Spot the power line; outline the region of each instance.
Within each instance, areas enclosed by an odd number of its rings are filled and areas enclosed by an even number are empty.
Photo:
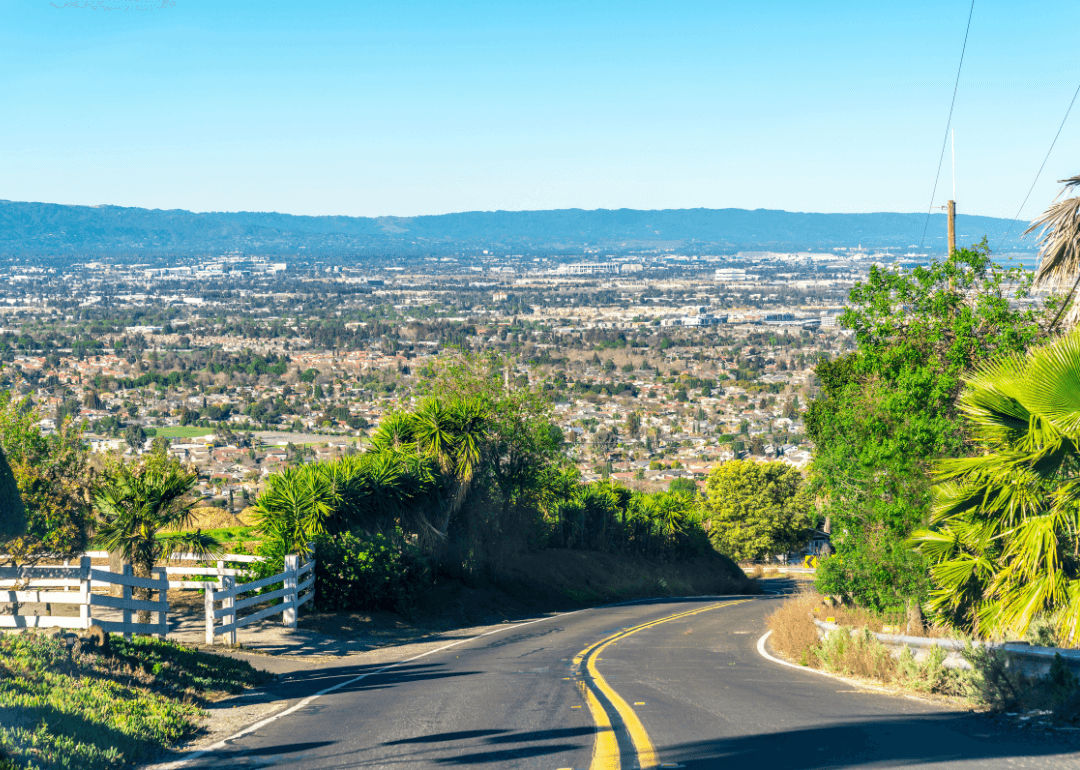
[[[1018,219],[1024,207],[1027,203],[1061,134],[1073,107],[1080,93],[1080,85],[1078,85],[1070,101],[1055,135],[1023,200],[1018,208],[1007,229],[997,242],[995,246],[995,251],[1011,234],[1013,226]]]
[[[948,142],[949,133],[958,90],[959,81],[966,50],[974,8],[975,0],[971,0],[965,32],[951,100],[938,164],[922,235],[920,242],[920,249],[923,247],[939,180],[945,152]]]

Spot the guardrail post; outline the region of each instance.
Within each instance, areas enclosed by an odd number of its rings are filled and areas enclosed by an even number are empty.
[[[235,602],[235,595],[232,593],[236,585],[236,579],[232,576],[223,576],[222,580],[224,589],[227,595],[223,599],[222,603],[223,609],[232,609],[232,611],[225,614],[222,619],[224,624],[233,624],[233,628],[229,633],[229,642],[231,646],[237,645],[237,630],[235,626],[237,619],[237,614],[234,608]]]
[[[132,639],[132,633],[126,627],[132,623],[132,610],[125,603],[132,601],[133,591],[131,586],[127,584],[121,584],[121,597],[125,604],[122,610],[122,620],[125,626],[123,636],[126,641]],[[122,563],[121,574],[124,578],[133,576],[133,569],[131,563]]]
[[[79,574],[81,599],[80,612],[80,621],[82,629],[88,629],[92,622],[91,597],[91,558],[85,555],[80,557]]]
[[[156,567],[151,572],[157,574],[159,587],[158,592],[158,629],[157,636],[161,639],[166,639],[168,632],[168,595],[167,597],[168,586],[167,567]]]
[[[287,592],[284,599],[287,604],[286,608],[283,612],[283,625],[294,630],[297,626],[298,580],[299,556],[294,554],[284,556],[284,586]]]
[[[215,642],[214,626],[215,622],[214,613],[215,593],[212,584],[208,583],[204,591],[205,634],[204,641],[206,645],[212,646]]]

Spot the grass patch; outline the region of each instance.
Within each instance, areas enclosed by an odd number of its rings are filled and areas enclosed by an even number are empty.
[[[259,540],[263,537],[254,526],[244,526],[235,526],[202,530],[203,534],[209,535],[214,537],[224,545],[237,545]],[[159,534],[159,538],[165,536],[170,533],[163,532]]]
[[[166,438],[191,438],[214,434],[214,429],[194,426],[165,426],[153,429],[153,434],[149,429],[145,430],[147,434]]]
[[[90,770],[128,766],[149,759],[195,732],[204,704],[264,681],[268,676],[244,662],[153,638],[124,639],[113,635],[109,652],[81,651],[78,645],[70,649],[61,638],[32,633],[0,636],[0,769],[6,760],[13,768],[77,768]]]
[[[261,535],[254,526],[235,526],[208,530],[204,530],[204,534],[211,535],[223,544],[236,543],[244,543],[249,541],[261,539]]]

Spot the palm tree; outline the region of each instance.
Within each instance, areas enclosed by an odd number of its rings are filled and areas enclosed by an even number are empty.
[[[986,636],[1022,635],[1037,616],[1052,620],[1061,639],[1073,645],[1080,639],[1080,329],[1029,353],[993,360],[968,379],[958,402],[981,455],[941,461],[930,528],[912,534],[914,546],[931,561],[932,596],[928,608]]]
[[[407,451],[415,447],[415,421],[412,414],[404,412],[391,412],[382,419],[377,429],[371,437],[372,445],[379,450],[392,450]]]
[[[139,465],[120,465],[94,493],[94,508],[98,516],[96,540],[109,551],[118,552],[131,563],[135,576],[148,578],[157,562],[179,552],[190,552],[205,556],[221,548],[217,539],[198,530],[191,532],[181,531],[161,534],[164,529],[181,530],[191,525],[193,500],[189,495],[198,477],[175,462],[154,458]],[[133,592],[136,599],[149,599],[149,589],[137,588]],[[138,611],[139,623],[149,623],[149,611]]]
[[[439,519],[432,527],[440,538],[445,538],[451,519],[461,508],[471,488],[488,435],[488,410],[478,399],[458,399],[447,408],[438,397],[424,401],[413,415],[413,434],[417,451],[433,459],[450,485],[450,492]]]
[[[1062,300],[1061,309],[1051,325],[1052,330],[1067,312],[1065,323],[1070,327],[1075,325],[1080,315],[1080,303],[1073,302],[1077,289],[1080,285],[1080,196],[1055,201],[1025,232],[1025,235],[1041,228],[1039,239],[1041,261],[1034,279],[1034,288],[1045,287],[1054,290],[1069,288]],[[1060,195],[1080,185],[1080,175],[1059,181],[1065,185]]]

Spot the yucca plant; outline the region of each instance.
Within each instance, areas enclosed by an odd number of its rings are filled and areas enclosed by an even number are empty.
[[[1061,640],[1074,646],[1080,639],[1080,334],[1080,330],[1028,353],[994,360],[968,378],[958,408],[968,421],[980,455],[941,461],[929,529],[917,531],[911,537],[916,548],[930,560],[933,589],[928,608],[975,632],[992,637],[1024,634],[1035,617],[1051,619]]]
[[[340,513],[341,494],[340,483],[321,465],[301,465],[287,468],[268,477],[266,489],[259,495],[254,506],[257,526],[265,537],[261,552],[277,564],[287,553],[307,553],[309,543],[316,537],[324,533],[334,517]]]

